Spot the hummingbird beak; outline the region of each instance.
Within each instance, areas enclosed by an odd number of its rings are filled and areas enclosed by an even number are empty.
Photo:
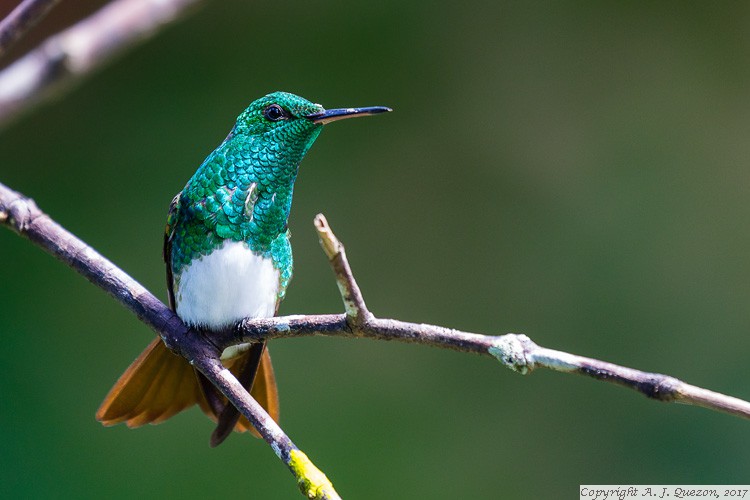
[[[335,121],[353,117],[366,116],[392,111],[391,108],[380,106],[373,106],[375,107],[346,108],[326,110],[308,115],[305,117],[315,123],[326,124]]]

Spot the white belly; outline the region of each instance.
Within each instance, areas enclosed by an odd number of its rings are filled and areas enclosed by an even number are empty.
[[[255,254],[242,242],[227,241],[210,254],[194,261],[183,269],[175,284],[176,313],[188,325],[217,329],[226,327],[245,317],[273,317],[275,311],[279,288],[279,272],[273,265],[272,260]]]

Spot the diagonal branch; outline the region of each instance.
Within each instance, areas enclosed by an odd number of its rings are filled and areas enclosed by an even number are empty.
[[[161,336],[166,345],[172,350],[184,357],[207,377],[240,411],[253,425],[295,476],[301,490],[309,499],[332,500],[340,498],[328,479],[305,455],[221,363],[219,358],[221,351],[204,337],[187,328],[173,312],[141,285],[112,263],[52,220],[37,207],[34,201],[0,184],[0,223],[16,231],[67,264],[86,278],[115,298]]]
[[[135,43],[155,33],[159,27],[176,19],[178,15],[199,0],[115,0],[90,16],[62,32],[47,39],[39,46],[0,72],[0,126],[7,123],[18,114],[44,99],[66,84],[70,84],[96,69]]]
[[[2,57],[13,44],[21,38],[24,34],[41,20],[60,0],[24,0],[5,17],[4,19],[0,20],[0,57]]]

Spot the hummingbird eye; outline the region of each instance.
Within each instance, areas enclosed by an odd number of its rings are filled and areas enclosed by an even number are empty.
[[[272,104],[263,109],[263,116],[268,120],[274,122],[289,118],[289,115],[282,107],[277,104]]]

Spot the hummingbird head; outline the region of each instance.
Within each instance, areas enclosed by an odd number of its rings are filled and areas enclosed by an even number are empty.
[[[234,127],[221,146],[210,155],[189,183],[202,187],[195,192],[205,193],[205,186],[216,185],[217,203],[227,217],[226,224],[219,224],[221,217],[217,218],[218,235],[224,238],[229,236],[253,241],[257,247],[265,251],[285,229],[291,207],[293,190],[299,164],[318,136],[325,123],[349,117],[369,115],[391,110],[383,107],[338,109],[328,110],[292,93],[274,92],[252,102],[239,116]],[[231,199],[226,195],[231,191]]]
[[[315,130],[319,129],[319,125],[305,117],[324,111],[322,106],[313,103],[299,96],[285,92],[274,92],[252,102],[238,118],[233,133],[267,138],[268,140],[290,138],[302,139],[313,134]]]
[[[253,101],[238,118],[230,137],[239,135],[265,142],[267,146],[272,145],[289,153],[298,152],[300,161],[320,133],[323,124],[351,117],[364,116],[390,111],[390,108],[382,107],[350,108],[326,110],[319,104],[313,103],[299,96],[285,92],[278,91]]]

